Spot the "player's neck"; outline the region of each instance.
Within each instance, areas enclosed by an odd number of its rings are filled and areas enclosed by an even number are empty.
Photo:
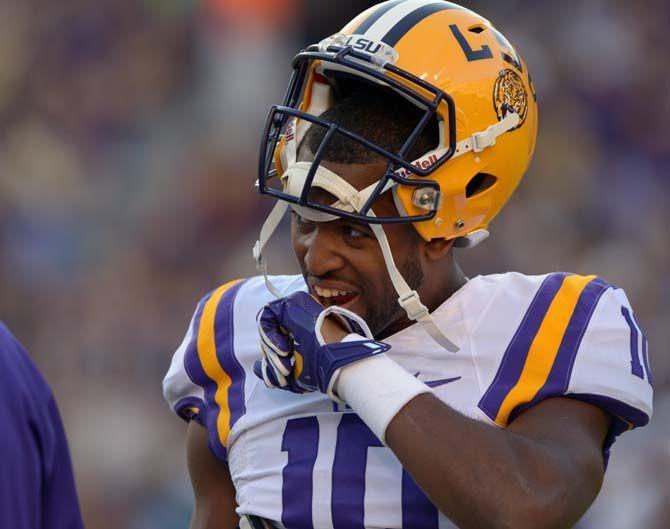
[[[448,262],[438,271],[428,274],[428,277],[434,280],[423,285],[419,292],[423,303],[428,308],[431,313],[446,301],[466,284],[468,280],[459,265],[455,260],[451,254]]]
[[[419,290],[421,300],[431,313],[439,307],[466,284],[468,280],[458,264],[452,256],[447,265],[437,273],[429,274],[430,277],[437,278],[438,282],[425,283]],[[416,322],[409,320],[405,315],[393,322],[385,329],[374,337],[378,339],[384,339],[397,333],[414,324]]]

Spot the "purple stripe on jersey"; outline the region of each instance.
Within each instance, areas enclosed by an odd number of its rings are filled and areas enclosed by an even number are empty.
[[[204,419],[204,413],[201,414],[204,408],[204,402],[197,397],[187,396],[179,400],[175,406],[174,410],[180,418],[188,422],[193,420],[202,425],[205,426]],[[193,411],[193,408],[198,408],[198,412]]]
[[[240,282],[233,286],[224,293],[216,309],[214,324],[215,341],[217,358],[222,368],[230,377],[232,382],[228,392],[228,400],[230,408],[231,426],[245,413],[244,394],[244,386],[245,374],[239,363],[234,356],[233,310],[234,300],[239,289],[244,282]],[[216,392],[218,388],[217,381],[210,379],[206,374],[202,366],[198,353],[197,345],[201,319],[205,307],[215,290],[201,301],[196,311],[194,318],[192,338],[186,349],[184,362],[186,371],[192,381],[204,389],[204,405],[198,417],[198,422],[202,424],[207,428],[210,448],[222,460],[227,460],[227,448],[220,443],[217,421],[220,410],[215,398]]]
[[[629,423],[634,428],[645,426],[649,421],[649,416],[642,411],[621,401],[607,396],[582,393],[565,394],[565,397],[573,398],[593,405],[611,414],[613,420],[603,445],[603,457],[606,468],[609,458],[610,450],[616,439],[620,434],[630,429]]]
[[[553,364],[546,381],[531,401],[515,407],[510,414],[509,422],[513,421],[517,416],[527,409],[550,397],[563,395],[567,391],[575,360],[584,335],[601,297],[612,285],[600,278],[596,278],[589,283],[581,293],[564,334]]]
[[[230,411],[230,429],[246,412],[244,393],[245,379],[245,372],[235,355],[234,348],[234,304],[238,291],[245,282],[243,281],[236,284],[225,292],[217,308],[215,318],[215,341],[217,358],[222,368],[232,381],[228,391],[228,404]]]
[[[204,389],[204,405],[199,414],[197,422],[208,430],[209,447],[220,460],[227,460],[227,450],[220,442],[218,435],[217,420],[219,409],[215,399],[217,388],[216,382],[207,376],[202,366],[198,353],[197,345],[201,319],[206,305],[215,291],[213,291],[203,298],[197,307],[193,322],[193,334],[190,342],[187,347],[184,360],[186,372],[193,382]]]
[[[649,416],[641,410],[614,398],[596,394],[578,393],[572,393],[565,396],[587,402],[600,408],[615,416],[620,418],[632,424],[633,428],[642,427],[649,423]]]
[[[653,379],[648,357],[648,342],[645,334],[642,328],[639,323],[638,319],[635,313],[633,311],[632,316],[641,334],[642,338],[642,356],[645,370],[647,377],[647,381],[651,384],[653,384]]]
[[[568,274],[564,273],[555,273],[547,276],[535,295],[521,323],[508,346],[493,381],[479,402],[478,407],[491,419],[495,421],[500,407],[505,398],[518,381],[522,372],[530,347],[553,300]]]
[[[424,493],[405,469],[403,469],[402,476],[402,529],[438,529],[439,525],[437,508],[433,505]]]
[[[184,366],[187,374],[194,383],[202,387],[205,391],[205,403],[213,402],[216,389],[216,385],[206,374],[201,364],[197,349],[198,335],[201,319],[205,306],[213,293],[212,291],[200,301],[193,318],[192,336],[185,353],[184,358]],[[205,409],[201,409],[200,415],[204,418],[207,406],[205,404]]]

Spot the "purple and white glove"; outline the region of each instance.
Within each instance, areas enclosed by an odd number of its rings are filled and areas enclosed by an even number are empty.
[[[333,306],[326,309],[307,293],[301,291],[269,303],[259,313],[257,319],[263,358],[255,362],[254,372],[268,387],[279,388],[298,393],[319,391],[328,395],[331,399],[342,402],[333,390],[342,367],[385,352],[391,348],[388,344],[374,340],[371,332],[364,320],[354,313],[341,307]],[[326,344],[321,333],[322,322],[329,313],[339,317],[350,334],[340,343]],[[360,335],[359,340],[352,334]]]

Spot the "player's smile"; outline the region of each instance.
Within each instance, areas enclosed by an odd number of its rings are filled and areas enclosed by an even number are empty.
[[[338,282],[328,281],[324,281],[310,285],[310,293],[316,297],[319,302],[325,307],[336,305],[341,307],[350,308],[354,301],[360,294],[352,287]]]
[[[343,220],[327,222],[313,222],[293,212],[292,237],[293,248],[310,293],[326,308],[335,305],[348,309],[364,318],[376,335],[393,323],[402,319],[402,309],[398,306],[396,296],[385,266],[379,243],[369,226]],[[400,267],[415,289],[420,286],[421,267],[415,262],[412,272],[408,267],[408,259],[417,254],[415,246],[417,238],[412,227],[405,224],[385,227],[393,251],[398,257]],[[322,164],[341,176],[356,188],[363,188],[379,179],[385,170],[385,164],[376,162],[365,164],[341,164],[326,161]],[[383,196],[374,207],[383,217],[397,211],[390,193]],[[330,204],[335,200],[333,196],[317,188],[310,196],[315,201]]]

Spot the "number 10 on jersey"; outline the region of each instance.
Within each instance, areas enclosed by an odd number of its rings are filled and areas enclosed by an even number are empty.
[[[358,416],[352,413],[344,413],[339,423],[332,472],[331,512],[334,529],[365,529],[365,490],[368,448],[384,446]],[[319,420],[314,416],[288,420],[282,442],[282,450],[288,454],[288,462],[283,470],[282,503],[282,524],[292,529],[314,529],[312,508],[314,488],[313,483],[313,472],[318,453],[319,435]],[[402,529],[438,529],[438,512],[404,469],[402,475]]]

